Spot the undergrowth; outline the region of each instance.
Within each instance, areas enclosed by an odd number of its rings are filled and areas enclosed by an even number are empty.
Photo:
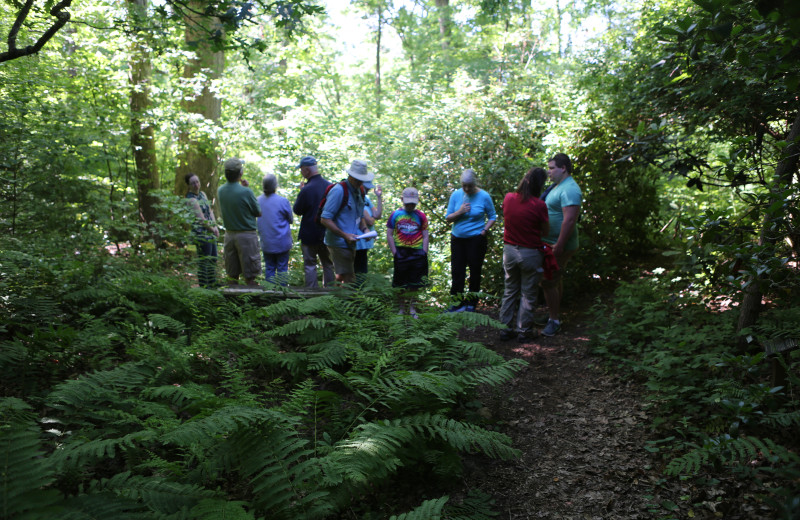
[[[686,509],[699,508],[721,511],[730,506],[722,495],[709,490],[729,482],[747,483],[740,499],[755,511],[767,506],[773,518],[797,518],[800,513],[800,495],[797,484],[800,478],[799,438],[796,433],[800,427],[800,353],[797,349],[768,357],[764,347],[780,339],[783,343],[800,340],[800,307],[788,305],[773,307],[764,311],[755,330],[743,331],[752,338],[750,351],[738,351],[735,327],[737,310],[713,309],[701,295],[681,288],[663,272],[655,276],[620,285],[612,301],[594,306],[598,332],[593,339],[594,352],[604,357],[617,373],[626,374],[640,381],[646,389],[653,419],[654,440],[648,443],[647,450],[661,457],[665,475],[680,480],[691,479],[700,491],[687,499]],[[775,383],[774,370],[785,377]],[[738,486],[728,486],[728,495]]]
[[[8,297],[0,301],[0,373],[3,395],[0,399],[0,516],[4,518],[226,519],[401,518],[483,519],[492,517],[490,498],[477,492],[455,503],[445,494],[460,473],[463,453],[506,460],[518,456],[508,437],[479,422],[466,406],[479,385],[498,385],[510,379],[525,362],[505,359],[482,345],[457,339],[462,326],[498,325],[488,317],[475,313],[421,314],[419,321],[395,314],[390,287],[270,302],[254,297],[225,298],[220,292],[189,288],[182,280],[133,268],[120,259],[104,258],[101,263],[43,263],[32,253],[4,251],[1,260]]]

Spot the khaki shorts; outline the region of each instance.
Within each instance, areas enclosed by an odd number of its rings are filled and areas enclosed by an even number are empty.
[[[338,275],[354,274],[354,268],[355,250],[350,248],[344,248],[327,246],[333,264],[335,273]]]
[[[226,230],[224,240],[224,262],[227,276],[233,279],[238,279],[243,273],[246,280],[256,279],[261,273],[261,255],[257,231],[236,231]]]

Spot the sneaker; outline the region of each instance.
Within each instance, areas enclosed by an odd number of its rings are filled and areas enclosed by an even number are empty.
[[[549,318],[548,314],[535,315],[532,321],[535,326],[542,327],[546,326],[549,320]]]
[[[503,329],[500,333],[500,338],[503,342],[509,340],[515,336],[515,334],[516,334],[514,330],[510,328],[505,328],[507,329]]]
[[[560,330],[561,326],[560,322],[556,322],[555,320],[550,319],[545,327],[542,331],[542,335],[550,337],[554,336]]]

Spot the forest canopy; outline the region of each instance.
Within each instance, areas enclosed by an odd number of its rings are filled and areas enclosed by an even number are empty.
[[[42,490],[38,511],[25,495],[3,495],[3,517],[34,518],[45,511],[102,512],[102,497],[118,497],[112,512],[137,511],[154,517],[212,518],[221,511],[243,518],[324,518],[364,491],[368,480],[387,482],[402,464],[429,462],[442,478],[458,473],[458,453],[479,452],[501,460],[515,455],[506,437],[471,423],[456,406],[479,384],[500,385],[523,365],[454,338],[459,327],[495,323],[485,315],[424,322],[410,340],[402,322],[380,309],[393,259],[384,240],[369,254],[374,294],[360,293],[343,308],[327,297],[265,306],[253,299],[236,306],[216,292],[196,288],[196,255],[189,236],[193,215],[184,202],[186,173],[196,174],[214,208],[226,158],[244,159],[244,175],[256,189],[267,172],[279,177],[278,193],[293,202],[304,180],[296,166],[301,157],[313,154],[327,180],[341,180],[353,158],[367,160],[391,212],[405,187],[414,186],[430,223],[430,283],[424,304],[435,311],[449,305],[449,230],[444,211],[464,169],[471,168],[497,204],[528,170],[560,152],[570,155],[584,198],[579,225],[581,245],[566,280],[566,298],[580,298],[627,283],[642,265],[663,271],[657,296],[642,288],[655,302],[695,302],[709,312],[726,312],[730,356],[765,356],[764,343],[800,340],[800,218],[798,162],[800,155],[800,3],[788,0],[553,0],[537,3],[508,0],[353,0],[345,9],[313,1],[0,0],[0,225],[0,338],[4,396],[0,403],[4,446],[24,446],[17,454],[33,471],[23,489]],[[489,306],[503,293],[502,230],[490,234],[482,291]],[[245,481],[280,467],[292,476],[274,489],[220,485],[231,471]],[[290,286],[302,286],[303,260],[298,244],[290,258]],[[257,460],[247,460],[248,446],[274,445]],[[785,371],[796,376],[797,356],[784,358]],[[369,325],[361,332],[346,324],[359,315]],[[445,502],[430,501],[422,510],[445,510]],[[311,437],[316,425],[330,427],[323,437]],[[358,451],[371,438],[377,452]],[[64,426],[42,427],[49,415]],[[792,450],[772,449],[788,462]],[[382,340],[397,347],[381,354]],[[786,422],[797,427],[797,408]]]

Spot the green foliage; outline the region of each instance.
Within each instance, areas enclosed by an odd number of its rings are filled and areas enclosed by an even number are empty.
[[[705,478],[697,483],[730,475],[761,485],[759,490],[777,511],[791,510],[792,483],[800,469],[795,432],[800,408],[796,393],[800,381],[797,377],[798,355],[767,357],[764,352],[736,353],[733,311],[719,311],[720,298],[708,298],[702,287],[696,288],[684,278],[656,269],[657,275],[620,285],[613,300],[596,306],[597,322],[603,329],[593,337],[594,349],[612,365],[643,382],[653,406],[653,431],[665,437],[650,443],[648,451],[661,454],[665,460],[664,472],[671,476],[691,475]],[[782,309],[774,308],[766,312],[758,328],[757,339],[796,337],[796,308]],[[787,372],[787,386],[773,386],[770,363],[779,363]]]
[[[373,493],[369,507],[388,514],[399,472],[418,471],[446,481],[460,474],[459,454],[479,454],[502,459],[517,457],[508,437],[470,422],[461,406],[480,385],[501,385],[525,364],[506,360],[483,346],[458,340],[458,331],[465,326],[498,325],[484,314],[422,315],[418,321],[394,314],[395,293],[385,285],[373,285],[369,291],[343,291],[312,299],[292,298],[265,305],[254,299],[229,300],[214,291],[190,290],[180,281],[110,260],[99,272],[91,260],[83,264],[55,263],[37,271],[37,253],[23,254],[12,250],[5,253],[10,275],[5,281],[21,296],[35,285],[43,297],[41,302],[16,297],[6,302],[9,317],[3,323],[0,368],[7,397],[3,402],[1,439],[7,465],[3,503],[8,517],[33,518],[51,514],[76,519],[109,515],[122,518],[325,518],[340,513],[354,498]],[[65,283],[55,284],[47,278],[57,271]]]

